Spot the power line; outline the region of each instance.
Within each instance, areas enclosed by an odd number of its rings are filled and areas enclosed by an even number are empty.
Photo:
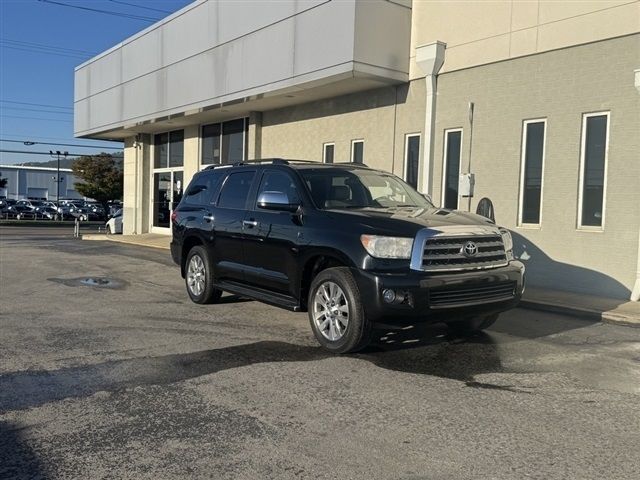
[[[147,10],[155,11],[163,13],[170,14],[174,12],[154,8],[150,7],[143,6],[125,2],[116,0],[109,0],[110,2],[125,5],[134,7]]]
[[[21,143],[27,145],[38,145],[61,146],[71,146],[83,148],[111,149],[118,150],[122,150],[122,147],[105,146],[97,145],[88,145],[76,144],[60,143],[38,142],[18,140],[0,139],[0,142],[4,142]]]
[[[70,120],[58,119],[52,119],[40,117],[32,117],[22,116],[10,115],[0,114],[0,116],[8,118],[24,119],[35,120],[55,121],[60,122],[65,122],[72,123],[72,121]]]
[[[39,2],[51,4],[73,8],[99,13],[115,16],[148,22],[153,23],[160,20],[159,18],[147,17],[137,15],[111,11],[91,8],[78,5],[73,5],[55,1],[51,0],[38,0]]]
[[[0,44],[0,48],[5,49],[10,49],[15,50],[32,53],[36,53],[45,54],[63,57],[69,58],[77,60],[86,60],[88,56],[73,55],[62,53],[55,52],[51,51],[40,50],[32,48],[24,48],[10,45]]]
[[[2,106],[1,108],[0,106],[0,111],[5,109],[9,110],[28,111],[46,113],[50,113],[68,115],[73,115],[73,112],[61,111],[41,109],[36,109],[21,107]]]
[[[99,52],[90,51],[57,46],[48,44],[44,44],[32,42],[28,42],[21,40],[15,40],[7,38],[0,38],[0,41],[20,46],[29,47],[34,47],[47,49],[52,50],[57,50],[62,51],[66,53],[93,55],[97,55]]]
[[[52,108],[66,109],[73,110],[73,107],[64,106],[60,106],[47,104],[32,103],[28,102],[23,102],[4,100],[0,100],[0,103],[6,103],[22,105],[36,106]]]

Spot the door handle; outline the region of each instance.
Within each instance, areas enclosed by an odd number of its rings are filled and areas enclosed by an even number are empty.
[[[214,215],[208,213],[204,215],[203,218],[206,222],[212,222],[214,219]]]
[[[244,227],[253,228],[258,226],[258,221],[252,220],[243,220],[243,222],[242,222]]]

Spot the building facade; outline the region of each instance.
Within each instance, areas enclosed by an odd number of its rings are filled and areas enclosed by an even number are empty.
[[[355,0],[263,2],[225,2],[199,0],[75,69],[75,133],[80,137],[125,140],[125,233],[169,232],[169,211],[194,173],[206,165],[258,158],[278,157],[334,162],[359,162],[395,173],[432,197],[435,205],[475,212],[481,199],[491,199],[497,222],[513,231],[518,256],[527,264],[529,284],[625,299],[640,297],[640,47],[640,1],[465,1]],[[464,181],[474,183],[471,193],[464,190]]]
[[[0,177],[8,180],[5,188],[0,190],[0,195],[5,196],[9,199],[31,199],[55,201],[58,197],[62,199],[80,199],[84,198],[75,189],[75,183],[81,181],[73,175],[72,170],[61,168],[58,175],[58,170],[54,168],[38,167],[34,166],[0,165]]]

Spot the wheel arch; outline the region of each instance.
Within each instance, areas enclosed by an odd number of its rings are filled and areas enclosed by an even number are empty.
[[[200,245],[204,245],[203,240],[199,236],[195,235],[190,235],[183,240],[181,252],[181,262],[180,266],[181,270],[181,274],[184,279],[185,275],[185,270],[186,260],[190,250],[194,247]]]
[[[303,310],[306,310],[309,291],[311,283],[317,274],[324,270],[334,267],[352,267],[353,263],[343,253],[335,251],[327,251],[319,252],[317,251],[307,256],[300,271],[298,288],[300,304]]]

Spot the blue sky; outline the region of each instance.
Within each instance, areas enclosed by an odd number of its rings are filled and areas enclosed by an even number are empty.
[[[121,148],[121,143],[77,139],[73,137],[73,80],[74,68],[88,59],[152,24],[152,20],[134,18],[160,19],[190,3],[190,0],[0,0],[0,150],[25,150],[37,152],[60,151],[89,154],[115,150],[58,145],[63,144],[100,145]],[[0,164],[12,164],[33,161],[49,161],[49,155],[0,153]],[[22,141],[47,142],[30,146],[24,145]],[[116,15],[86,10],[77,7],[112,12]],[[50,2],[62,3],[70,6],[59,5]]]

